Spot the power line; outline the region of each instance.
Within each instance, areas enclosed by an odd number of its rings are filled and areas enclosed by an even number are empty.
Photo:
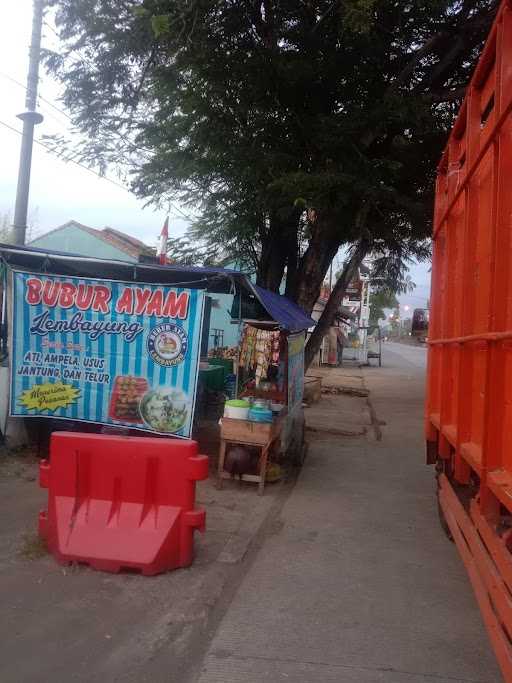
[[[42,96],[43,95],[38,94],[38,100],[42,100],[50,106],[56,111],[60,113],[73,123],[71,116],[61,109],[52,104],[51,102]],[[24,84],[5,73],[0,71],[0,76],[1,76],[18,85],[26,90],[28,88]],[[63,122],[49,112],[44,112],[49,116],[62,125]],[[144,151],[150,151],[143,148],[140,148]],[[132,145],[135,149],[139,149],[133,145]]]
[[[73,159],[60,159],[68,163],[69,161],[100,178],[104,179],[125,191],[130,191],[125,186],[107,177],[100,174],[88,167]],[[38,98],[51,107],[56,111],[64,116],[73,123],[71,116],[67,113],[39,94]],[[1,71],[0,76],[27,90],[27,86],[11,76]],[[178,207],[169,202],[169,210],[175,210],[184,218],[189,221],[193,219]],[[60,42],[61,37],[54,27],[46,21],[43,21],[43,25],[51,31],[57,38]],[[19,135],[23,135],[19,130],[0,120],[0,124]],[[49,146],[39,140],[35,139],[35,142],[53,154],[54,150]],[[84,60],[91,68],[95,67],[84,56],[79,53],[80,58]],[[51,117],[58,121],[54,116]]]
[[[92,169],[72,159],[62,160],[65,161],[70,161],[80,167],[94,174],[98,177],[102,178],[123,189],[130,191],[125,186],[112,180],[106,176],[103,176]],[[68,120],[72,121],[71,117],[65,112],[51,103],[51,102],[39,94],[38,97],[47,104],[58,112],[65,116]],[[0,71],[0,76],[1,76],[26,90],[28,88],[23,83],[5,73]],[[191,217],[184,212],[178,207],[169,202],[169,208],[178,212],[181,216],[187,220],[192,220]],[[39,140],[35,139],[35,142],[49,151],[53,153],[54,151],[51,147]],[[0,124],[22,136],[20,131],[0,120]],[[45,21],[44,25],[49,27],[52,31],[58,35]],[[60,123],[54,116],[53,118]]]
[[[40,94],[38,94],[38,98],[43,101],[48,105],[71,121],[72,121],[71,116],[61,109],[53,104],[48,100]],[[21,82],[9,75],[5,73],[0,71],[0,76],[19,86],[25,90],[27,90],[27,86]]]
[[[83,169],[93,174],[99,178],[107,181],[119,188],[127,192],[130,192],[129,188],[122,184],[108,177],[97,172],[85,165],[73,159],[67,159],[55,155],[54,149],[40,140],[34,138],[34,142],[42,147],[57,158],[65,163],[69,163],[70,162]],[[0,125],[21,136],[23,136],[22,132],[4,121],[0,120]],[[178,207],[169,202],[170,209],[177,211],[187,220],[192,220],[192,218],[186,214]]]
[[[130,191],[126,187],[112,180],[106,176],[103,176],[86,166],[72,159],[63,160],[64,161],[69,161],[94,174],[98,177],[102,178],[123,189]],[[71,116],[61,109],[39,94],[37,97],[72,122]],[[27,86],[11,76],[5,73],[0,71],[0,76],[1,76],[26,90]],[[187,220],[192,221],[193,219],[178,207],[169,202],[169,208],[178,212],[181,216]],[[49,151],[53,153],[53,149],[39,140],[35,139],[35,142]],[[12,127],[4,122],[0,121],[1,124],[20,135],[23,135],[20,131]],[[60,39],[58,33],[46,21],[42,24],[48,28]],[[60,123],[54,116],[53,118]]]
[[[44,26],[50,29],[59,40],[60,41],[61,39],[58,33],[52,25],[50,24],[45,20],[44,19],[43,24]]]
[[[40,97],[38,94],[38,109],[41,109],[45,116],[45,119],[50,118],[54,121],[58,123],[60,126],[65,125],[62,119],[57,116],[48,109],[45,105],[40,102],[39,103]]]
[[[125,186],[113,180],[112,179],[97,172],[83,164],[73,159],[67,159],[58,156],[56,157],[65,163],[70,162],[102,179],[107,181],[121,189],[129,192],[129,189]],[[0,125],[23,137],[23,133],[17,129],[1,120],[0,121]],[[53,148],[38,139],[34,139],[34,142],[44,148],[49,152],[55,155]]]
[[[182,211],[179,207],[174,205],[169,201],[168,204],[169,208],[169,212],[170,210],[174,210],[181,214],[181,216],[185,218],[187,220],[192,221],[193,219],[188,215]]]
[[[57,38],[59,42],[63,42],[59,34],[55,29],[55,28],[45,21],[43,21],[43,25],[51,31]],[[91,68],[94,69],[96,68],[94,64],[89,61],[79,50],[75,49],[76,54]],[[64,61],[66,61],[66,57],[63,57]]]

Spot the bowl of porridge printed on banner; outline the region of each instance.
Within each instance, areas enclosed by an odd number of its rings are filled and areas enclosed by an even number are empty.
[[[186,424],[189,413],[189,403],[187,395],[179,390],[167,388],[159,388],[146,392],[140,402],[140,413],[145,425],[150,429],[162,433],[177,433]]]

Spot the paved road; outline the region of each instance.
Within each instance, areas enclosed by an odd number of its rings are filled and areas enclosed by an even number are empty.
[[[424,465],[422,427],[424,350],[386,343],[383,368],[366,368],[364,372],[378,416],[386,421],[380,443],[372,437],[339,438],[316,435],[297,484],[250,567],[213,635],[198,678],[200,683],[252,683],[288,681],[298,683],[497,683],[501,680],[470,586],[455,548],[445,537],[438,523],[432,470]],[[352,371],[343,368],[332,372],[344,374]]]
[[[422,345],[414,346],[405,344],[390,342],[384,342],[382,350],[382,354],[383,364],[388,366],[399,367],[405,364],[411,364],[416,367],[421,368],[426,368],[426,364],[427,352],[426,345]]]

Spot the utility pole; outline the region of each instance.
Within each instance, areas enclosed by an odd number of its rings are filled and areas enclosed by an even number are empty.
[[[34,127],[43,121],[43,116],[36,111],[37,97],[43,12],[45,0],[33,0],[33,15],[31,40],[29,54],[29,64],[25,105],[26,111],[17,116],[23,121],[23,130],[21,146],[13,229],[14,244],[24,245],[26,233],[32,155],[34,132]]]

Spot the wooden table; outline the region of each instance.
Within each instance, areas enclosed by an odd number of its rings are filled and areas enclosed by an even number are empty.
[[[223,417],[221,421],[221,436],[218,469],[218,488],[222,488],[222,480],[233,476],[228,472],[224,471],[224,466],[227,444],[237,444],[261,448],[261,453],[259,463],[259,474],[242,474],[240,480],[259,483],[258,492],[261,496],[264,489],[268,456],[273,445],[281,435],[283,417],[275,418],[272,423],[260,423],[247,420],[242,420]]]

